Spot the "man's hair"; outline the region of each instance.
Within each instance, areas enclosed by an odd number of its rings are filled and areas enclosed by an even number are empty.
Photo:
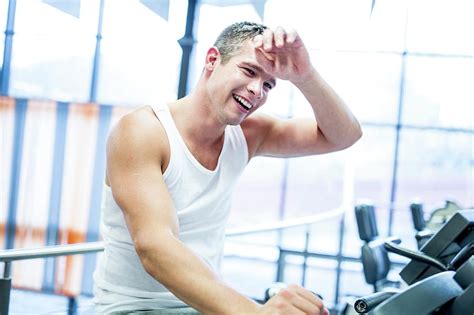
[[[262,34],[267,27],[267,26],[261,24],[250,22],[245,21],[235,23],[225,28],[217,38],[214,44],[215,47],[217,47],[221,55],[222,60],[221,61],[223,65],[230,60],[240,49],[243,43],[247,40],[252,39],[257,35]]]

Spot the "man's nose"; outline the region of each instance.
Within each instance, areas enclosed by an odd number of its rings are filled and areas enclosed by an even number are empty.
[[[249,92],[254,95],[259,99],[262,98],[263,94],[263,86],[262,82],[259,81],[261,80],[253,80],[253,81],[249,83],[248,88]]]

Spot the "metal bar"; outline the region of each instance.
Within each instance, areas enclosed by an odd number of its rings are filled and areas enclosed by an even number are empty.
[[[52,170],[50,195],[47,227],[45,245],[49,246],[57,244],[60,215],[60,210],[62,190],[64,165],[66,142],[66,134],[68,122],[69,107],[69,103],[57,102],[56,107],[56,117],[55,136],[53,162],[53,170]],[[42,286],[44,290],[52,290],[54,286],[55,260],[51,258],[46,260],[44,266],[44,273]]]
[[[403,107],[403,103],[405,82],[406,64],[407,56],[406,41],[408,18],[406,18],[405,22],[404,51],[402,55],[402,62],[400,74],[401,75],[400,80],[397,121],[396,128],[395,148],[393,165],[392,174],[392,181],[390,198],[390,202],[388,224],[388,236],[392,235],[393,224],[395,207],[395,203],[397,191],[397,186],[398,164],[399,154],[400,138],[402,119]]]
[[[101,105],[99,107],[99,124],[96,138],[97,140],[96,145],[93,175],[91,194],[89,208],[89,217],[87,225],[86,242],[91,242],[99,240],[100,221],[100,217],[94,214],[100,213],[101,201],[105,174],[106,154],[105,149],[107,137],[111,121],[113,106]]]
[[[303,260],[304,259],[302,267],[302,275],[301,284],[304,288],[306,284],[306,278],[307,260],[308,256],[307,255],[308,252],[310,235],[309,226],[306,226],[305,239],[305,245],[303,255],[304,253]]]
[[[313,252],[309,252],[305,254],[303,252],[295,250],[281,249],[281,253],[284,255],[289,255],[302,256],[306,255],[313,258],[320,258],[330,260],[337,260],[337,255],[320,253]],[[236,255],[225,255],[225,257],[236,258],[247,260],[261,261],[273,263],[278,263],[276,262],[254,257],[248,257]],[[360,257],[346,256],[341,256],[341,260],[345,262],[350,262],[361,263]],[[406,262],[395,261],[390,263],[395,267],[402,267],[406,266]]]
[[[403,129],[408,129],[428,131],[433,131],[447,133],[465,133],[470,134],[474,133],[474,129],[464,128],[443,127],[439,126],[431,126],[427,125],[427,126],[420,125],[406,124],[400,123],[400,127]],[[363,121],[360,123],[365,127],[369,127],[388,128],[392,129],[397,127],[397,124],[389,123],[383,123]]]
[[[400,144],[401,126],[403,103],[405,79],[406,57],[404,53],[402,61],[401,74],[400,88],[399,97],[399,108],[397,120],[395,142],[395,148],[392,173],[392,177],[390,199],[389,217],[388,226],[388,231],[387,235],[390,236],[392,235],[394,215],[395,209],[395,201],[397,197],[397,186],[398,172]]]
[[[10,278],[11,274],[11,262],[6,261],[5,263],[4,261],[4,274],[3,276],[6,280],[6,278]]]
[[[76,297],[68,297],[68,315],[73,315],[78,314],[77,309],[78,309],[78,305]]]
[[[0,251],[0,262],[7,262],[21,260],[25,260],[41,258],[61,256],[71,255],[92,253],[99,252],[104,250],[104,242],[91,242],[89,243],[82,243],[62,245],[50,246],[46,246],[41,248],[21,249],[12,249]]]
[[[26,115],[28,104],[26,99],[16,99],[15,112],[15,121],[14,138],[12,152],[12,157],[10,179],[10,190],[5,236],[5,248],[10,249],[14,247],[15,231],[17,210],[21,171],[21,165],[23,153],[23,144],[25,128]]]
[[[90,102],[97,102],[97,90],[99,73],[100,59],[101,44],[102,36],[103,12],[104,12],[104,0],[100,0],[99,7],[98,25],[96,39],[96,44],[94,56],[92,74],[90,92]]]
[[[185,96],[187,92],[187,87],[191,54],[195,42],[194,37],[195,12],[197,4],[197,0],[188,0],[187,16],[186,21],[186,26],[185,35],[178,41],[181,46],[182,50],[182,56],[180,74],[178,90],[178,98],[181,98]]]
[[[345,224],[345,213],[341,218],[339,228],[339,240],[337,258],[336,278],[335,299],[335,305],[337,305],[339,301],[340,285],[342,267],[343,255],[343,247]]]
[[[0,261],[10,261],[19,260],[40,258],[70,255],[90,253],[96,252],[104,250],[104,242],[89,242],[87,243],[68,244],[64,245],[48,246],[39,248],[23,249],[12,249],[0,251]],[[228,236],[233,236],[271,231],[303,225],[307,225],[331,219],[340,215],[344,212],[339,209],[311,216],[296,219],[292,219],[265,225],[257,225],[252,227],[228,230],[226,234]],[[281,250],[285,252],[291,253],[293,251]]]
[[[4,95],[8,95],[11,64],[12,49],[13,43],[14,28],[14,24],[16,8],[16,0],[10,0],[9,2],[6,28],[5,33],[4,48],[3,63],[1,76],[0,81],[0,94]]]
[[[315,215],[280,221],[268,224],[261,224],[248,227],[235,228],[227,229],[226,236],[237,236],[242,235],[283,229],[293,227],[308,225],[327,220],[335,218],[342,215],[344,211],[341,207],[333,210],[328,211]]]
[[[0,251],[0,261],[9,261],[41,258],[79,254],[91,253],[104,250],[104,242],[88,242],[86,243],[82,243],[50,246],[46,246],[41,248],[23,249],[12,249]],[[226,232],[226,236],[234,236],[269,231],[276,230],[319,222],[339,216],[344,212],[338,209],[312,216],[295,219],[292,219],[265,225],[259,225],[237,229],[231,229]],[[283,252],[294,253],[291,251],[282,249]]]
[[[284,271],[286,262],[285,260],[286,254],[281,248],[279,252],[279,257],[277,263],[277,269],[276,282],[283,282],[284,280]]]
[[[0,314],[3,315],[8,315],[9,311],[9,306],[11,287],[11,278],[0,278]]]

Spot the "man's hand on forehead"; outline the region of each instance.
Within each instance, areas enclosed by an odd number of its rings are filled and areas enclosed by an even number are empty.
[[[283,27],[279,26],[273,30],[267,28],[262,35],[255,36],[254,41],[255,45],[262,48],[267,52],[271,52],[278,48],[299,47],[303,45],[301,40],[296,30],[292,29],[286,30]]]
[[[289,80],[295,83],[304,80],[305,76],[314,70],[311,64],[308,53],[303,42],[295,30],[286,30],[280,26],[272,30],[266,29],[262,35],[258,35],[254,37],[253,42],[255,48],[258,52],[257,56],[260,57],[260,62],[265,71],[271,75],[284,80]]]

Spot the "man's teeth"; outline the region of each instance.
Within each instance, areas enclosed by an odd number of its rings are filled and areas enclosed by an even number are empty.
[[[253,105],[251,104],[241,97],[237,95],[234,95],[234,99],[236,99],[242,106],[248,110],[250,110],[251,109]]]

